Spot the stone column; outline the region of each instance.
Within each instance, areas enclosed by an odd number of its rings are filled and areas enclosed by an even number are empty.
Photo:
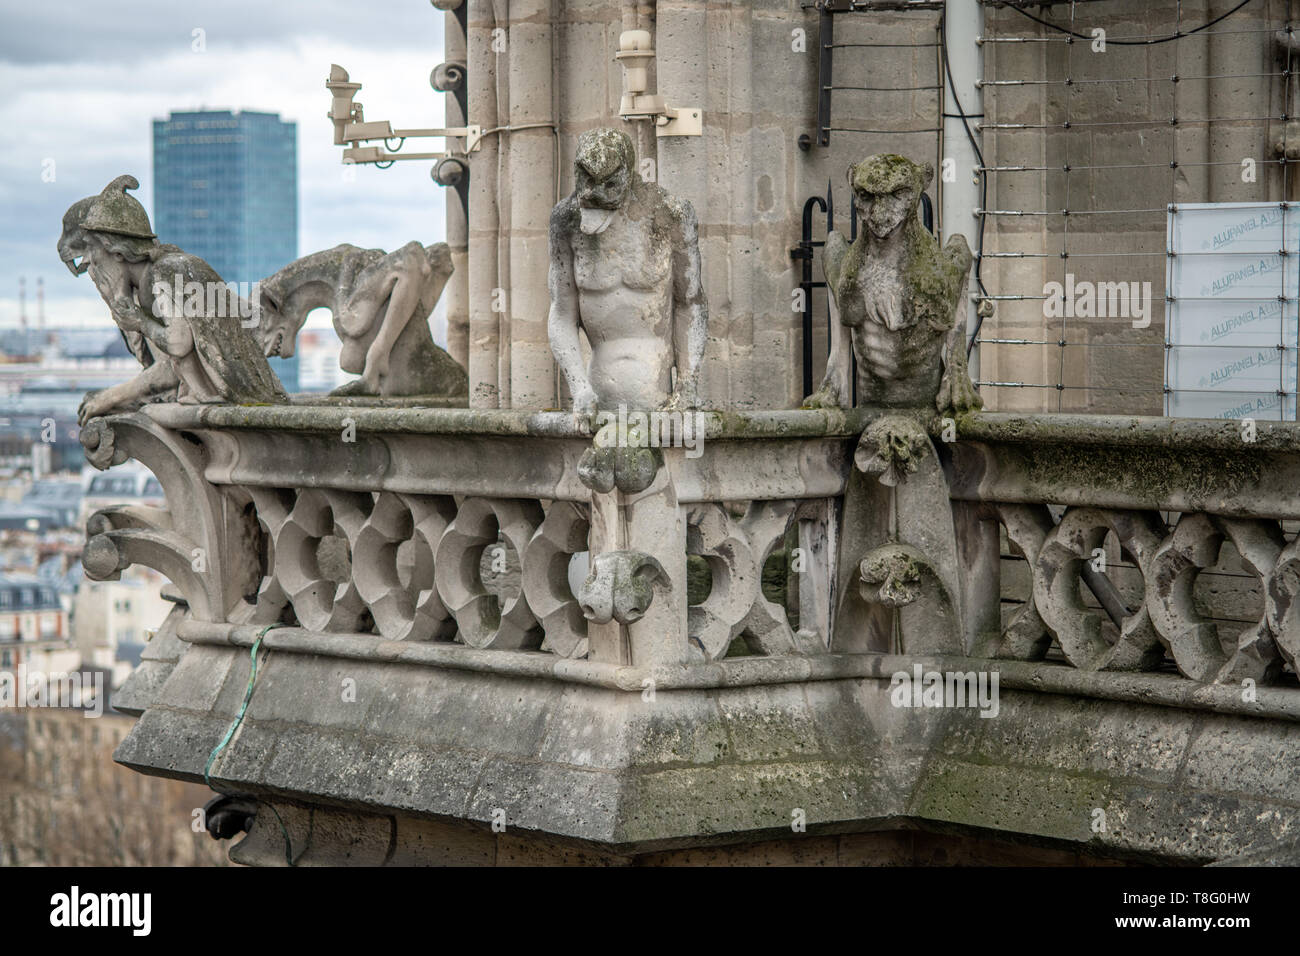
[[[748,102],[753,80],[747,68],[750,43],[748,4],[711,4],[703,0],[658,0],[656,34],[658,91],[669,105],[702,105],[704,113],[704,134],[700,137],[660,137],[657,145],[659,181],[669,192],[692,203],[698,217],[705,290],[710,310],[710,333],[700,388],[703,403],[712,408],[745,403],[747,389],[737,384],[750,381],[753,346],[753,313],[746,312],[752,287],[753,257],[746,238],[738,235],[737,219],[752,226],[752,181]]]
[[[449,188],[446,197],[446,240],[451,252],[454,271],[444,291],[447,321],[447,352],[462,366],[468,367],[469,314],[468,218],[455,188]],[[444,15],[444,63],[467,62],[467,40],[461,17],[465,14],[462,3],[460,10],[450,8]],[[449,128],[464,127],[468,121],[460,99],[454,91],[445,94],[445,125]],[[464,150],[464,140],[455,140],[457,147],[460,152]]]
[[[608,560],[620,555],[632,560],[650,558],[662,568],[664,581],[654,586],[654,596],[640,619],[626,623],[615,620],[588,622],[589,660],[643,667],[682,663],[698,657],[688,644],[687,569],[687,538],[686,517],[678,502],[672,473],[682,454],[679,449],[669,449],[650,486],[642,490],[626,492],[616,487],[607,492],[592,491],[589,543],[592,560]],[[616,605],[631,582],[621,571],[615,576],[614,597]]]
[[[974,252],[978,249],[979,217],[973,212],[980,205],[981,195],[978,178],[973,175],[980,163],[955,105],[951,102],[953,88],[962,108],[968,116],[981,116],[983,99],[979,83],[982,79],[982,54],[975,40],[984,33],[984,5],[963,0],[946,0],[944,18],[951,86],[944,90],[944,101],[948,104],[943,121],[944,160],[954,159],[956,180],[948,184],[942,181],[942,169],[936,172],[940,178],[942,242],[955,233],[964,234]],[[975,304],[972,298],[967,304],[967,334],[972,335],[977,321]],[[977,349],[971,356],[971,376],[979,379],[979,354]],[[980,136],[977,126],[981,119],[968,119],[972,131],[978,140]],[[979,291],[972,278],[970,291]]]
[[[468,227],[468,249],[469,339],[467,347],[470,407],[498,408],[499,317],[492,307],[500,301],[498,270],[498,237],[500,219],[497,201],[498,167],[498,136],[486,136],[479,150],[470,156],[470,211]],[[497,55],[492,49],[492,31],[497,27],[492,0],[468,0],[468,71],[470,116],[485,129],[497,126]]]
[[[511,0],[507,54],[510,97],[508,133],[503,133],[510,163],[509,298],[510,333],[509,338],[510,407],[543,409],[556,406],[556,377],[547,334],[549,303],[547,276],[549,257],[548,231],[550,212],[556,201],[555,134],[552,129],[554,59],[550,0]]]

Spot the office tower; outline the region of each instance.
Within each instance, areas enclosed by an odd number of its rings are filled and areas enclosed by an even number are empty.
[[[297,257],[297,200],[296,123],[282,121],[276,113],[205,111],[172,112],[169,118],[154,120],[154,228],[162,242],[171,243],[206,260],[228,283],[253,282],[267,277]],[[288,360],[272,359],[272,367],[290,392],[298,389],[297,357]]]

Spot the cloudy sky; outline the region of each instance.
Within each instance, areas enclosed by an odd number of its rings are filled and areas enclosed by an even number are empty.
[[[442,59],[442,15],[426,0],[64,0],[0,0],[0,89],[4,90],[9,147],[0,152],[0,328],[18,325],[18,277],[27,277],[28,315],[35,320],[35,277],[45,277],[47,323],[97,325],[111,322],[88,277],[73,278],[55,252],[63,211],[76,199],[99,192],[115,176],[130,172],[142,183],[137,195],[153,215],[151,121],[175,110],[202,108],[269,110],[298,123],[299,255],[345,242],[390,249],[414,239],[427,243],[444,239],[444,191],[429,179],[429,161],[398,163],[386,170],[364,167],[345,170],[327,118],[329,94],[323,85],[332,63],[341,64],[362,87],[358,95],[368,120],[388,119],[396,127],[440,127],[443,122],[443,96],[429,88],[429,73]],[[407,151],[438,151],[441,140],[409,141]],[[195,30],[203,30],[204,52],[195,51]],[[42,181],[52,159],[53,182]]]

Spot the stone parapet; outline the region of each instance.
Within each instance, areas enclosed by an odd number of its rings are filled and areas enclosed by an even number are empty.
[[[235,855],[249,862],[436,861],[449,826],[499,862],[505,838],[540,854],[621,863],[727,845],[773,846],[841,834],[935,828],[1098,859],[1203,862],[1269,848],[1300,822],[1300,792],[1271,768],[1300,733],[1294,545],[1282,523],[1294,517],[1300,427],[1261,422],[1246,442],[1239,422],[980,413],[931,421],[912,437],[881,410],[703,413],[663,448],[639,440],[641,423],[545,413],[393,406],[158,406],[89,423],[87,457],[100,466],[135,456],[158,474],[169,508],[110,508],[91,517],[86,570],[105,578],[138,561],[170,575],[179,603],[120,697],[140,719],[116,757],[133,768],[254,796],[266,808]],[[1229,627],[1197,588],[1197,577],[1227,562],[1258,598],[1258,619]],[[939,516],[917,511],[939,479],[951,506],[955,575],[937,561]],[[854,493],[893,531],[877,546],[845,504]],[[248,707],[227,747],[207,766],[249,691],[252,646],[259,662]],[[914,451],[888,462],[894,487],[874,481],[886,441]],[[939,707],[921,692],[939,674]],[[963,702],[942,697],[955,673]]]

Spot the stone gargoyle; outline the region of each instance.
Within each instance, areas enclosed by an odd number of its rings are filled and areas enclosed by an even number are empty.
[[[966,358],[966,292],[972,257],[965,238],[954,234],[942,248],[918,218],[921,197],[933,178],[933,168],[893,154],[875,155],[849,168],[848,177],[861,227],[852,245],[837,231],[828,235],[822,260],[832,307],[831,353],[822,387],[805,401],[805,407],[844,407],[851,403],[850,358],[856,361],[856,404],[886,411],[860,436],[844,501],[840,550],[838,629],[849,635],[845,649],[881,651],[892,647],[896,619],[905,647],[960,652],[964,632],[950,491],[927,426],[935,413],[962,413],[982,406],[968,373]],[[915,589],[920,579],[911,580],[924,567],[938,589]],[[918,595],[933,591],[944,598],[920,602]],[[861,576],[856,590],[851,579],[856,565]]]
[[[582,133],[577,143],[574,192],[555,206],[550,221],[549,336],[552,352],[569,385],[575,412],[582,414],[625,406],[632,409],[696,408],[699,373],[707,335],[707,304],[703,291],[696,215],[691,204],[640,178],[631,138],[621,131],[601,127]],[[590,366],[584,363],[578,329],[584,330],[591,347]]]
[[[266,404],[286,401],[287,396],[245,324],[250,309],[205,261],[172,245],[158,243],[143,206],[126,190],[139,188],[137,179],[126,174],[113,180],[99,195],[78,200],[65,213],[57,252],[74,276],[88,272],[132,352],[145,369],[129,381],[87,395],[78,411],[80,423],[112,412],[130,410],[149,402]]]
[[[970,380],[965,357],[966,291],[972,256],[964,236],[954,234],[942,248],[920,221],[918,211],[921,196],[933,177],[933,168],[893,154],[880,154],[849,167],[848,177],[861,225],[852,245],[839,232],[828,233],[822,261],[832,304],[831,353],[822,387],[805,401],[805,407],[846,407],[851,394],[849,348],[857,362],[857,405],[960,412],[980,407],[981,401]],[[851,344],[847,339],[841,326],[851,329]]]
[[[432,340],[428,320],[454,268],[446,243],[425,246],[413,241],[392,252],[343,244],[296,260],[258,284],[260,315],[256,334],[267,356],[292,357],[298,336],[310,310],[328,308],[341,343],[340,367],[361,377],[336,390],[334,394],[383,397],[414,396],[456,397],[467,393],[467,372]]]

